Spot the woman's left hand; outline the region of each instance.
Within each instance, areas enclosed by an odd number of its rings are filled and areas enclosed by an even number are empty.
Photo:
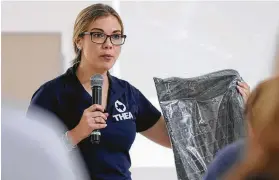
[[[249,85],[245,82],[240,82],[240,80],[237,84],[237,88],[240,93],[244,99],[245,104],[246,103],[248,98],[250,94],[250,89]]]

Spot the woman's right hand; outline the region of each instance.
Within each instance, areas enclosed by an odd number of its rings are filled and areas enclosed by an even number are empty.
[[[108,113],[104,113],[104,109],[101,105],[95,104],[84,110],[82,117],[79,123],[75,128],[68,132],[72,140],[72,143],[75,145],[79,143],[82,140],[89,136],[92,132],[94,130],[105,128],[107,126],[106,122],[108,115]]]

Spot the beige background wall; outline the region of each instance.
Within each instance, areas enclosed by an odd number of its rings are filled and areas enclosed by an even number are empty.
[[[36,89],[38,89],[41,84],[55,77],[60,74],[63,70],[62,58],[61,53],[61,34],[57,33],[19,33],[21,32],[13,33],[14,32],[8,33],[3,32],[1,40],[2,48],[1,58],[2,62],[2,85],[2,95],[1,93],[2,98],[11,100],[15,100],[20,103],[22,103],[25,109],[30,101],[31,98]]]

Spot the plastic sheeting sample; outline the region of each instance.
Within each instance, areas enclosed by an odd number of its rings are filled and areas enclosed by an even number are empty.
[[[175,162],[177,174],[179,180],[197,180],[201,179],[207,169],[207,165],[212,161],[217,151],[224,147],[224,146],[237,140],[245,135],[245,130],[243,116],[244,103],[242,97],[236,88],[237,82],[242,80],[238,72],[234,70],[223,70],[192,78],[181,78],[175,77],[163,79],[154,77],[154,80],[161,109],[165,118],[168,131],[171,139]]]

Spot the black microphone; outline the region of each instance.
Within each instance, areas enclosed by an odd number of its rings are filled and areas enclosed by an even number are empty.
[[[97,104],[101,105],[102,103],[102,92],[103,80],[103,76],[99,74],[96,74],[90,78],[92,94],[92,106],[93,104]],[[91,143],[95,144],[99,144],[100,142],[101,134],[100,130],[94,130],[91,134]]]

